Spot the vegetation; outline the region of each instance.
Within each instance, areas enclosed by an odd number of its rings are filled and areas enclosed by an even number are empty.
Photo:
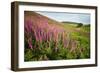
[[[36,21],[35,22],[31,19],[25,19],[25,53],[24,60],[27,61],[35,61],[50,60],[54,60],[71,59],[81,59],[90,58],[90,33],[89,35],[90,31],[90,25],[84,25],[80,23],[81,24],[77,24],[77,28],[76,25],[75,27],[73,22],[73,24],[67,23],[62,23],[56,24],[53,20],[51,24],[50,22],[50,19],[47,19],[42,16],[41,16],[37,14],[36,13],[37,19],[38,20],[39,18],[39,21],[34,20]],[[54,22],[55,24],[52,23]]]
[[[82,23],[78,23],[77,26],[78,27],[82,27],[84,25]]]

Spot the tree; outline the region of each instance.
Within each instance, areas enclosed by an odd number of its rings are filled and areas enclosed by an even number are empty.
[[[78,27],[82,27],[84,25],[82,23],[78,23],[77,26]]]

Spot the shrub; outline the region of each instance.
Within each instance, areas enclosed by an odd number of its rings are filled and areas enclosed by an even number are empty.
[[[81,23],[77,24],[77,27],[82,27],[83,25],[84,24]]]

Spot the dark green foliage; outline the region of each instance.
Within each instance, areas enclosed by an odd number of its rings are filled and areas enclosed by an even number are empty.
[[[77,26],[78,27],[82,27],[84,25],[82,23],[78,23]]]

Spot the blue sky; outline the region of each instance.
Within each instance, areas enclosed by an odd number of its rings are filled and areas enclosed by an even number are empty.
[[[78,22],[79,23],[90,24],[90,14],[86,13],[74,13],[60,12],[47,12],[44,11],[40,12],[36,12],[38,13],[53,19],[60,22],[65,21]]]

